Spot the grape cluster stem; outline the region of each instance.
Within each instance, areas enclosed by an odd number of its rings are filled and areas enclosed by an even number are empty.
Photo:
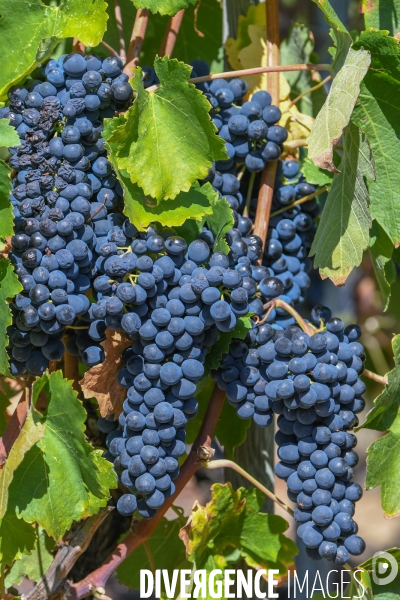
[[[229,468],[235,471],[250,482],[253,485],[257,488],[266,496],[276,503],[293,517],[294,513],[292,509],[273,493],[264,486],[236,463],[232,461],[224,459],[220,459],[210,462],[206,462],[202,465],[208,469]]]

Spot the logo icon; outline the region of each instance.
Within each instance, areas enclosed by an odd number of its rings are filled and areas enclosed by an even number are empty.
[[[398,573],[398,566],[397,562],[393,556],[387,552],[381,551],[374,554],[372,560],[372,578],[375,584],[383,586],[393,582],[396,577]]]

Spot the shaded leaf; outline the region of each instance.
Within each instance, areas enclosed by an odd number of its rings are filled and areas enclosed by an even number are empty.
[[[60,370],[44,376],[33,383],[32,400],[34,407],[42,389],[46,396],[48,404],[44,414],[33,412],[37,426],[41,433],[39,441],[26,452],[23,460],[14,473],[9,491],[10,497],[15,498],[18,516],[28,523],[38,522],[57,542],[71,526],[73,522],[97,513],[101,507],[106,505],[110,494],[108,489],[116,487],[116,477],[111,464],[102,457],[102,450],[95,450],[85,439],[85,428],[86,412],[71,385],[63,376]]]
[[[390,239],[384,230],[374,220],[370,234],[370,254],[376,277],[382,296],[384,306],[384,310],[387,310],[390,301],[391,291],[391,286],[396,279],[396,268],[392,256],[394,248]]]
[[[360,85],[369,67],[371,60],[369,52],[361,49],[356,51],[350,48],[344,64],[334,79],[325,103],[315,120],[308,143],[308,155],[314,162],[318,166],[333,172],[337,171],[333,161],[333,146],[336,145],[349,121],[360,91]]]
[[[202,382],[198,384],[197,391],[195,395],[198,402],[198,411],[195,417],[191,418],[188,422],[186,428],[186,443],[190,444],[194,442],[198,434],[210,401],[211,395],[216,384],[209,374]]]
[[[103,418],[107,418],[113,415],[117,417],[122,410],[122,405],[126,397],[126,390],[118,383],[117,376],[122,364],[121,357],[124,350],[132,345],[132,342],[123,331],[114,331],[106,329],[106,340],[101,343],[105,353],[105,360],[101,363],[92,367],[85,373],[83,378],[80,382],[81,387],[84,397],[88,399],[95,398],[99,405],[100,414]]]
[[[12,317],[7,300],[12,299],[17,293],[21,292],[22,287],[17,277],[9,260],[0,258],[0,337],[3,341],[0,350],[0,375],[11,376],[9,370],[8,355],[6,349],[8,342],[8,337],[6,333],[8,326],[12,324]]]
[[[5,582],[6,587],[20,584],[25,577],[36,583],[46,572],[50,566],[54,557],[52,553],[55,547],[55,542],[47,536],[44,530],[39,526],[35,531],[36,542],[34,550],[28,554],[23,554],[21,558],[13,563],[6,575]]]
[[[361,597],[367,600],[400,600],[400,548],[389,548],[389,549],[375,553],[373,557],[362,563],[356,568],[362,571],[357,573],[357,578],[362,583],[355,582],[353,577],[351,582],[344,592],[343,599],[347,597],[356,600]],[[385,582],[385,577],[389,576],[393,574],[393,566],[388,564],[388,558],[387,554],[389,554],[394,563],[397,564],[397,574],[392,581],[389,580]],[[382,568],[379,570],[380,564]]]
[[[372,176],[373,172],[373,165],[367,140],[362,138],[360,132],[354,125],[350,124],[343,135],[344,151],[339,173],[335,173],[310,253],[315,256],[314,266],[320,269],[320,273],[323,278],[329,277],[336,285],[343,285],[353,268],[361,263],[363,252],[369,244],[369,229],[371,225],[368,193],[364,179],[364,175]]]
[[[16,559],[20,559],[23,555],[31,552],[34,548],[36,541],[35,529],[30,524],[25,522],[16,515],[20,504],[20,498],[18,498],[18,492],[15,488],[15,475],[24,460],[26,455],[45,434],[45,428],[39,421],[40,414],[33,408],[28,415],[18,437],[12,447],[0,475],[0,559],[2,566],[11,564]]]
[[[0,0],[0,26],[1,54],[4,61],[0,75],[0,100],[4,100],[8,90],[34,70],[36,66],[50,56],[56,45],[61,39],[69,37],[77,37],[84,45],[93,46],[99,44],[106,27],[107,16],[106,11],[107,4],[102,0],[60,0],[57,6],[48,6],[39,0],[20,0],[14,3],[7,0]]]
[[[359,99],[353,114],[353,121],[367,136],[373,153],[376,169],[376,180],[368,183],[368,187],[371,204],[371,215],[387,233],[394,244],[400,243],[400,204],[399,200],[400,180],[400,171],[398,167],[398,157],[400,153],[400,106],[397,100],[400,94],[399,70],[400,66],[400,46],[396,40],[387,36],[386,32],[364,32],[356,42],[355,48],[362,47],[371,52],[372,61],[371,67],[362,84]]]
[[[197,0],[131,0],[136,8],[147,9],[154,13],[159,13],[162,15],[168,15],[172,16],[176,14],[180,10],[188,8],[192,4],[194,4]]]
[[[12,206],[10,200],[11,181],[10,176],[12,170],[10,168],[4,161],[0,160],[0,240],[4,240],[13,234],[13,217]]]
[[[291,27],[288,37],[283,40],[280,47],[280,57],[282,65],[309,63],[313,62],[314,38],[310,29],[304,25],[296,24]],[[284,73],[290,88],[290,100],[293,100],[301,94],[314,86],[321,81],[321,77],[319,73],[315,71],[296,71]],[[315,117],[321,108],[327,95],[322,87],[306,95],[298,101],[296,105],[299,111],[303,114]]]
[[[184,545],[178,536],[179,531],[182,524],[182,520],[178,519],[171,521],[163,518],[158,525],[146,543],[147,548],[142,544],[127,558],[126,558],[118,568],[116,572],[117,579],[123,584],[132,589],[140,589],[140,570],[145,569],[152,571],[154,569],[162,569],[167,571],[171,582],[172,576],[173,569],[190,569],[190,565],[186,559]],[[151,563],[149,560],[149,553],[151,557]]]
[[[226,550],[238,549],[241,556],[249,566],[268,569],[279,569],[281,576],[285,573],[288,567],[293,565],[293,558],[298,552],[297,548],[294,543],[283,535],[288,527],[287,522],[281,517],[258,512],[263,504],[263,496],[254,489],[248,489],[240,488],[235,492],[230,484],[215,484],[211,487],[212,497],[210,502],[203,507],[197,501],[187,523],[180,532],[180,537],[185,543],[188,559],[195,564],[197,569],[203,568],[207,565],[210,555],[215,561],[220,563],[224,561]]]
[[[334,58],[332,65],[333,70],[337,73],[342,67],[347,57],[348,51],[352,44],[352,39],[346,28],[340,20],[328,0],[312,0],[323,12],[325,20],[331,27],[330,34],[335,44],[335,48],[330,50]]]
[[[155,59],[155,69],[160,81],[160,85],[155,92],[146,92],[143,87],[141,69],[136,69],[132,80],[132,84],[137,93],[137,99],[131,108],[123,115],[117,118],[105,121],[105,129],[103,135],[113,163],[121,170],[126,171],[133,183],[137,183],[146,195],[156,199],[157,203],[163,200],[173,199],[182,191],[188,192],[196,180],[205,178],[214,161],[226,159],[224,141],[216,135],[216,128],[209,115],[210,106],[204,95],[191,84],[187,83],[192,68],[176,60],[165,57]]]
[[[239,317],[235,327],[232,331],[220,334],[218,341],[214,344],[207,354],[205,362],[205,372],[208,373],[212,370],[218,369],[221,361],[222,356],[228,352],[230,344],[233,339],[244,339],[246,336],[249,329],[251,329],[251,322],[249,317]]]
[[[251,419],[244,419],[238,418],[236,409],[226,401],[223,406],[215,431],[215,435],[218,439],[219,443],[224,447],[224,452],[226,457],[233,460],[234,455],[233,454],[234,449],[244,443],[246,439],[247,432],[251,424]]]

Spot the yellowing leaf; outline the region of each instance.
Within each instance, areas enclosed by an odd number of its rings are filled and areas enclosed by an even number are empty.
[[[253,24],[248,24],[248,35],[250,42],[247,46],[241,47],[237,40],[229,37],[225,45],[225,49],[228,60],[230,64],[235,70],[252,68],[267,65],[266,48],[265,38],[266,34],[265,27]],[[246,82],[249,86],[249,95],[261,89],[266,89],[267,77],[265,73],[246,77]]]
[[[296,140],[308,140],[314,123],[314,118],[311,116],[303,114],[299,111],[296,105],[290,106],[291,102],[290,93],[290,87],[284,75],[281,73],[280,80],[280,107],[282,114],[279,124],[288,131],[288,137],[286,142],[287,146],[289,142]]]

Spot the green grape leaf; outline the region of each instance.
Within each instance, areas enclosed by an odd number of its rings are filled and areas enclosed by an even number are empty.
[[[188,191],[197,179],[205,178],[214,160],[226,160],[224,141],[215,134],[217,130],[210,118],[209,111],[210,106],[204,95],[191,84],[187,83],[191,68],[174,59],[156,57],[155,69],[161,84],[154,92],[147,92],[143,86],[141,69],[136,69],[132,81],[132,85],[137,94],[136,102],[125,114],[117,118],[106,121],[103,135],[113,163],[120,170],[126,171],[133,183],[137,183],[146,195],[156,199],[157,203],[163,200],[174,199],[182,191]]]
[[[118,581],[132,589],[140,589],[140,571],[145,569],[151,571],[155,569],[162,569],[167,571],[171,582],[173,569],[190,569],[190,565],[186,559],[185,548],[178,536],[180,529],[184,523],[184,519],[180,518],[171,521],[163,518],[157,526],[145,545],[141,544],[128,558],[126,558],[118,568],[116,574]]]
[[[325,103],[315,120],[308,142],[308,155],[314,162],[318,166],[329,171],[337,172],[333,159],[333,148],[342,136],[344,129],[348,124],[355,104],[360,92],[360,84],[368,70],[371,60],[370,52],[361,49],[356,51],[350,48],[344,64],[334,79]]]
[[[400,473],[400,415],[399,411],[400,405],[400,335],[393,336],[392,345],[395,365],[394,369],[387,374],[387,384],[381,394],[375,399],[373,408],[367,414],[365,423],[357,429],[365,428],[388,433],[371,444],[367,451],[368,456],[367,463],[366,490],[381,485],[381,505],[386,515],[390,517],[397,516],[400,512],[400,499],[398,493],[398,484]]]
[[[391,293],[391,286],[396,279],[396,270],[394,262],[392,258],[394,248],[392,242],[384,230],[379,225],[376,221],[373,221],[372,227],[370,233],[370,255],[374,269],[377,282],[381,291],[384,306],[384,310],[387,310],[390,301]]]
[[[224,447],[225,457],[229,459],[233,460],[234,456],[234,449],[244,443],[246,439],[247,432],[251,424],[251,419],[244,419],[238,418],[236,409],[227,402],[225,402],[222,409],[215,431],[215,435],[218,439],[219,443]]]
[[[331,185],[334,174],[330,171],[325,170],[315,165],[313,161],[307,156],[304,160],[302,168],[302,171],[308,183],[320,186]],[[338,160],[338,154],[334,151],[334,161],[337,166],[340,162],[340,157]]]
[[[50,56],[52,51],[61,39],[69,37],[76,37],[87,46],[97,45],[101,40],[106,27],[107,15],[106,10],[107,4],[102,0],[60,0],[56,6],[48,6],[39,0],[20,0],[14,3],[7,0],[0,0],[0,28],[1,52],[4,62],[0,75],[0,100],[4,100],[8,90],[32,72],[36,66]]]
[[[234,223],[232,211],[228,202],[223,198],[218,198],[218,194],[215,194],[212,198],[211,204],[212,206],[212,212],[206,219],[207,224],[213,233],[215,238],[214,247],[214,252],[221,252],[228,254],[230,249],[225,239],[226,233],[233,227]]]
[[[13,219],[12,206],[10,202],[11,179],[9,177],[12,170],[10,168],[4,161],[0,160],[0,240],[4,240],[13,234]]]
[[[380,0],[376,1],[366,0],[361,0],[361,6],[364,19],[365,29],[373,28],[380,30],[387,30],[392,37],[400,31],[400,0]]]
[[[212,370],[218,369],[223,355],[229,351],[229,347],[233,339],[244,339],[251,328],[251,322],[249,317],[239,317],[235,327],[231,332],[221,333],[219,338],[209,351],[205,360],[205,372],[208,373]]]
[[[11,264],[8,259],[0,258],[0,338],[4,340],[0,350],[0,375],[11,376],[9,370],[8,357],[6,348],[8,341],[8,337],[6,334],[7,327],[12,324],[12,317],[7,300],[12,299],[17,293],[21,292],[22,288]]]
[[[198,434],[211,398],[212,393],[216,383],[209,374],[197,385],[197,390],[195,395],[198,402],[198,411],[195,417],[189,420],[186,427],[187,436],[186,439],[186,443],[191,444],[194,442]]]
[[[365,598],[365,600],[400,600],[400,549],[395,547],[375,553],[373,557],[354,568],[359,570],[344,591],[342,598],[348,598],[352,600],[357,600],[361,598]],[[393,570],[397,566],[397,573],[392,580]],[[390,555],[390,567],[388,570],[388,555]],[[381,564],[383,570],[378,570]],[[384,580],[390,576],[387,581]]]
[[[240,558],[244,559],[248,566],[267,569],[279,569],[279,576],[283,578],[288,568],[293,565],[293,558],[298,552],[296,545],[284,535],[289,525],[282,517],[259,512],[265,497],[254,488],[248,489],[240,488],[235,492],[229,482],[225,484],[215,484],[211,487],[212,499],[203,507],[197,501],[186,525],[182,529],[180,535],[185,544],[188,560],[195,563],[197,569],[206,568],[210,560],[224,570],[229,564],[229,556],[234,548],[240,552],[233,554],[235,562]]]
[[[0,119],[0,147],[11,147],[20,145],[20,140],[17,132],[15,128],[10,125],[8,119]],[[1,26],[1,20],[0,23]]]
[[[102,452],[94,449],[85,439],[85,425],[86,413],[70,383],[62,375],[60,370],[44,376],[34,382],[32,399],[34,406],[42,389],[48,401],[47,410],[40,417],[40,427],[44,429],[44,433],[38,443],[28,451],[22,463],[14,474],[13,483],[19,490],[19,516],[29,523],[38,522],[48,534],[58,541],[70,527],[73,522],[97,513],[100,508],[106,505],[109,495],[109,489],[116,487],[116,478],[111,464],[101,456]]]
[[[368,31],[362,34],[355,44],[356,48],[362,47],[371,52],[372,61],[371,67],[362,84],[359,99],[353,114],[353,121],[367,136],[373,153],[376,167],[376,180],[368,183],[368,187],[371,204],[371,215],[388,234],[394,245],[400,243],[400,204],[398,200],[398,191],[400,187],[400,171],[398,167],[398,157],[400,153],[400,106],[396,99],[400,94],[400,81],[398,76],[400,61],[400,47],[398,41],[387,36],[385,32]]]
[[[38,582],[42,576],[46,573],[52,562],[54,557],[52,553],[55,548],[55,543],[45,532],[41,527],[36,527],[35,532],[36,542],[34,550],[28,554],[23,554],[21,558],[15,561],[12,566],[6,574],[5,583],[6,587],[20,584],[25,577],[34,582]]]
[[[196,0],[131,0],[136,8],[147,9],[154,13],[158,13],[162,15],[166,15],[173,16],[178,12],[183,9],[187,9],[190,5],[195,4]]]
[[[363,252],[369,244],[369,230],[371,226],[371,219],[369,211],[369,201],[367,188],[363,176],[373,177],[373,163],[368,142],[356,127],[351,122],[343,135],[344,151],[339,173],[334,175],[314,241],[311,248],[310,255],[315,255],[314,266],[320,269],[320,273],[323,278],[329,277],[336,285],[343,285],[353,268],[361,263]]]
[[[314,38],[312,33],[307,26],[295,23],[289,31],[288,37],[283,40],[280,47],[280,56],[282,65],[309,63],[313,62]],[[284,75],[290,86],[290,100],[293,100],[303,93],[316,85],[322,79],[318,73],[310,71],[286,72]],[[323,106],[326,98],[326,92],[322,87],[312,92],[307,94],[296,103],[297,109],[303,114],[315,117]]]
[[[348,51],[352,44],[352,39],[348,31],[338,17],[328,0],[313,0],[322,11],[324,15],[324,19],[331,26],[330,34],[335,44],[335,48],[331,48],[329,49],[334,58],[332,65],[334,72],[337,73],[342,67],[345,62],[348,52]]]
[[[391,429],[397,418],[400,405],[400,334],[394,336],[392,340],[392,346],[395,366],[394,369],[387,374],[387,378],[388,382],[381,394],[375,399],[373,408],[367,413],[365,422],[357,429],[365,428],[383,432]]]
[[[151,223],[158,222],[164,227],[175,227],[182,226],[189,219],[193,219],[197,222],[203,222],[205,217],[212,213],[212,206],[211,202],[216,193],[209,182],[201,187],[196,181],[188,192],[180,192],[174,200],[166,200],[161,205],[157,205],[153,199],[147,197],[137,185],[132,183],[125,171],[116,171],[120,182],[124,191],[124,213],[137,228],[141,231],[145,231]]]
[[[15,559],[20,559],[25,554],[32,552],[35,546],[36,538],[35,530],[33,526],[19,518],[18,509],[24,503],[15,482],[15,476],[28,453],[43,436],[46,428],[39,422],[39,413],[33,408],[28,414],[20,433],[12,447],[0,475],[0,562],[3,569],[5,565],[11,565]]]

